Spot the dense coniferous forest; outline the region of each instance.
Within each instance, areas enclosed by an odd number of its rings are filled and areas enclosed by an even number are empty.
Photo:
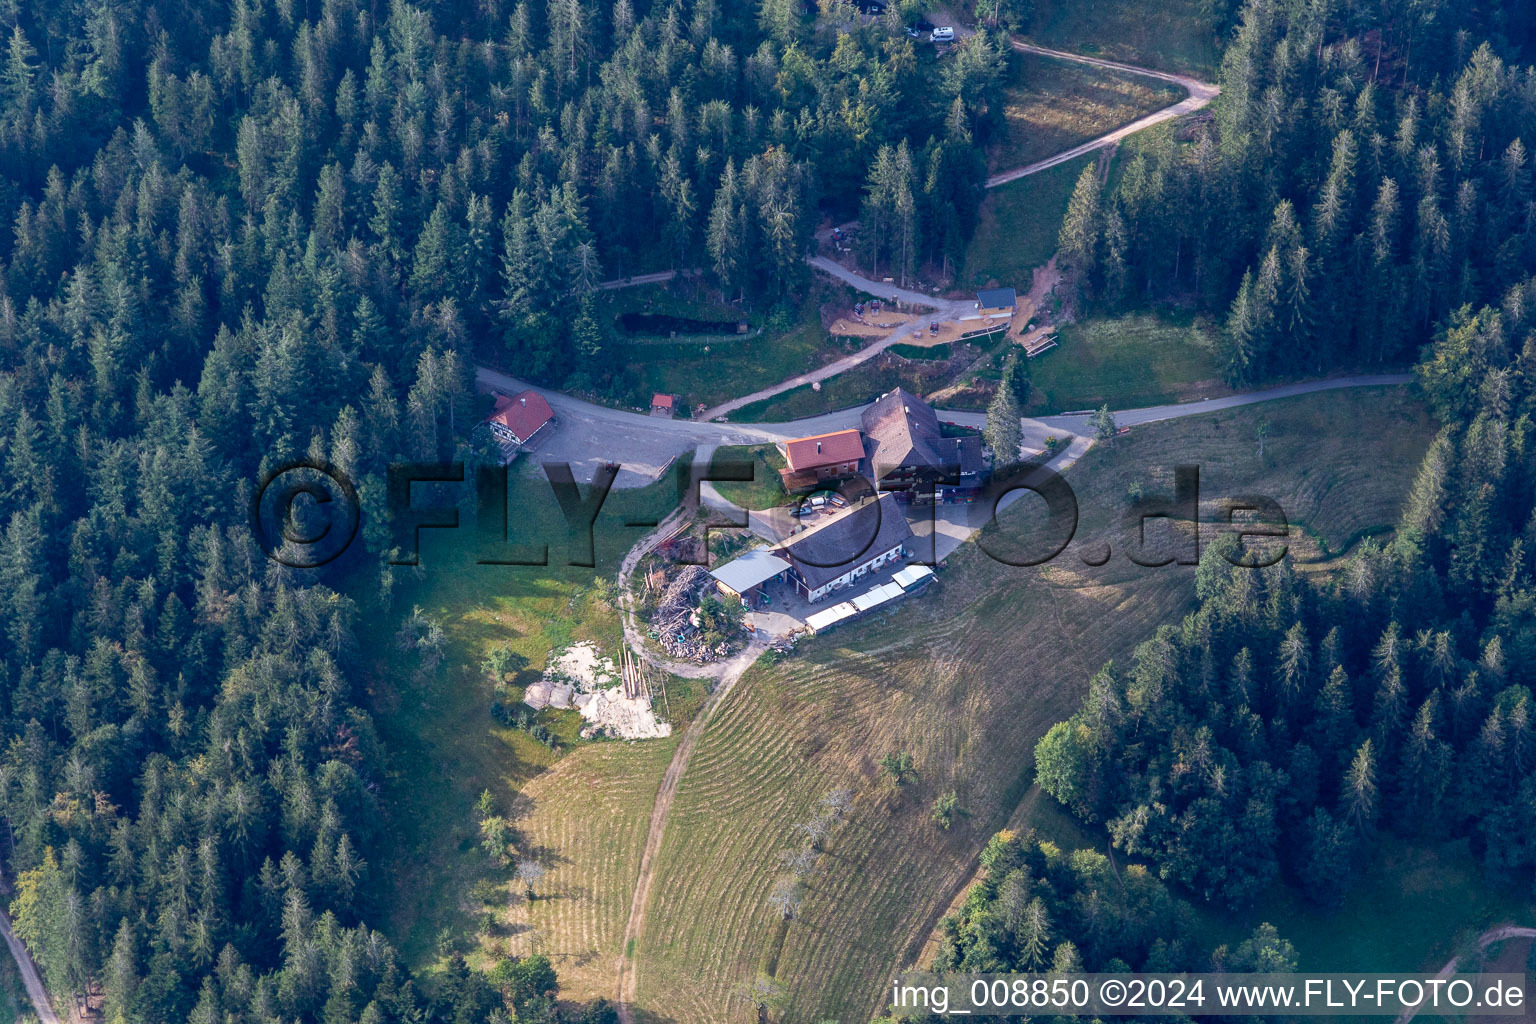
[[[1083,817],[1105,823],[1116,848],[1154,863],[1163,877],[1235,906],[1249,903],[1278,877],[1325,906],[1339,901],[1376,841],[1395,834],[1430,840],[1465,836],[1496,878],[1529,881],[1536,866],[1536,556],[1536,281],[1511,288],[1502,305],[1460,309],[1442,326],[1417,369],[1419,387],[1445,425],[1424,459],[1391,542],[1364,541],[1343,572],[1318,582],[1296,575],[1287,559],[1261,571],[1232,565],[1236,540],[1228,534],[1206,549],[1196,575],[1199,610],[1140,645],[1130,665],[1107,667],[1093,678],[1081,709],[1041,740],[1036,755],[1039,784]]]
[[[601,391],[626,385],[586,299],[603,277],[680,264],[705,266],[722,291],[768,305],[794,293],[820,210],[856,212],[869,166],[899,142],[925,219],[960,196],[975,210],[976,136],[989,130],[999,48],[986,36],[965,44],[942,71],[903,34],[900,10],[868,25],[835,3],[819,27],[788,0],[753,5],[573,0],[431,4],[61,0],[0,6],[7,51],[0,86],[0,261],[0,684],[0,803],[18,918],[55,994],[98,990],[111,1022],[529,1020],[552,1020],[555,977],[541,957],[507,962],[487,976],[455,960],[423,995],[378,932],[369,865],[380,845],[382,752],[359,691],[358,607],[386,600],[370,581],[297,574],[263,558],[243,517],[251,483],[263,468],[295,454],[328,459],[361,483],[371,552],[387,547],[381,469],[390,459],[452,454],[469,428],[475,355],[499,356],[532,379]],[[951,232],[921,241],[922,253],[964,243]]]
[[[1199,949],[1189,936],[1197,929],[1192,907],[1139,864],[1118,866],[1104,853],[1081,849],[1068,852],[1032,833],[1004,832],[995,835],[981,854],[982,878],[969,892],[962,907],[941,922],[942,942],[933,970],[975,972],[1129,972],[1175,973],[1215,970],[1247,972],[1295,970],[1295,949],[1269,925],[1262,925],[1235,948]]]
[[[984,31],[938,62],[901,31],[912,2],[870,21],[839,0],[811,19],[794,0],[547,0],[425,4],[283,0],[45,0],[1,3],[0,242],[0,802],[17,922],[56,993],[98,991],[111,1022],[553,1021],[557,978],[540,956],[473,972],[456,956],[420,987],[375,928],[381,899],[368,870],[380,850],[382,751],[361,690],[360,618],[388,602],[371,573],[298,574],[264,558],[244,521],[251,481],[279,459],[325,457],[361,484],[369,552],[387,548],[381,469],[394,458],[450,455],[466,443],[476,358],[496,358],[540,382],[618,396],[634,389],[590,298],[605,277],[697,265],[721,294],[761,307],[791,301],[805,283],[803,258],[822,219],[865,216],[864,257],[899,270],[959,258],[976,216],[985,142],[999,128],[1002,38]],[[1191,140],[1132,156],[1106,198],[1081,188],[1062,234],[1084,300],[1113,306],[1174,296],[1228,311],[1233,380],[1408,357],[1436,331],[1420,376],[1445,425],[1393,544],[1364,551],[1337,586],[1205,565],[1201,613],[1146,645],[1130,669],[1098,676],[1085,711],[1042,744],[1041,782],[1072,806],[1110,822],[1120,846],[1197,891],[1241,902],[1279,872],[1314,880],[1320,899],[1380,829],[1473,834],[1492,867],[1527,871],[1536,855],[1528,686],[1532,651],[1530,428],[1536,213],[1524,143],[1536,121],[1528,8],[1253,3],[1238,17],[1215,121]],[[1059,919],[1095,865],[1019,843],[997,859],[996,899],[1013,875]],[[1134,933],[1088,951],[1094,962],[1152,963],[1156,938]],[[977,962],[962,928],[950,937],[955,962]],[[1173,899],[1145,878],[1147,901]]]
[[[1207,122],[1136,148],[1106,197],[1090,172],[1080,181],[1061,233],[1062,253],[1087,304],[1114,309],[1150,300],[1190,302],[1225,316],[1227,377],[1239,386],[1276,374],[1313,374],[1339,367],[1411,361],[1438,321],[1463,304],[1497,303],[1536,266],[1536,196],[1529,142],[1536,134],[1536,12],[1522,4],[1389,3],[1366,5],[1249,0],[1226,51],[1218,79],[1222,92]]]
[[[1200,930],[1194,908],[1140,864],[1118,864],[1104,853],[1086,849],[1067,851],[1032,832],[995,834],[980,855],[981,874],[958,909],[940,921],[940,948],[929,968],[935,971],[971,973],[1011,972],[1072,974],[1077,973],[1287,972],[1297,970],[1297,949],[1270,924],[1262,924],[1235,946],[1202,947],[1191,937]],[[922,1017],[881,1017],[873,1024],[894,1024],[898,1020],[944,1021],[946,1015],[930,1014]],[[1054,1022],[1078,1019],[1042,1013],[1035,1018]],[[982,1015],[979,1020],[1007,1020],[1000,1016]]]

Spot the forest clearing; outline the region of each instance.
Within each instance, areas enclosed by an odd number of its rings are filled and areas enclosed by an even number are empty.
[[[1145,570],[1116,557],[1101,569],[1086,568],[1069,551],[1057,562],[1036,570],[1009,569],[969,546],[956,556],[933,598],[798,648],[793,659],[752,669],[703,733],[672,808],[644,930],[634,952],[641,1011],[653,1006],[682,1021],[750,1020],[748,992],[760,973],[772,975],[779,1007],[797,1021],[869,1011],[869,978],[913,961],[938,916],[966,877],[977,841],[1006,820],[1029,786],[1029,775],[998,777],[983,765],[1020,762],[1047,724],[1076,702],[1082,680],[1158,623],[1175,619],[1192,599],[1188,569]],[[1209,495],[1258,490],[1277,496],[1292,522],[1298,555],[1306,558],[1312,533],[1336,551],[1394,521],[1429,428],[1400,391],[1389,389],[1311,396],[1256,408],[1140,428],[1126,440],[1096,449],[1070,474],[1082,504],[1084,545],[1116,527],[1115,512],[1131,482],[1154,487],[1147,468],[1171,466],[1185,452],[1203,466],[1202,487]],[[828,792],[840,786],[855,794],[847,817],[832,834],[795,918],[786,924],[768,900],[784,873],[779,857]],[[1400,422],[1406,414],[1420,428],[1376,437],[1377,456],[1358,462],[1338,427],[1355,421]],[[896,798],[878,777],[874,759],[892,750],[907,750],[918,764],[918,780]],[[929,822],[929,803],[953,787],[968,815],[942,833]],[[1268,420],[1271,443],[1262,463],[1256,453],[1255,430]]]

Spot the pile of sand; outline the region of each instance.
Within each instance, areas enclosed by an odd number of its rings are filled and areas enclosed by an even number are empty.
[[[563,651],[550,654],[544,674],[544,679],[554,685],[561,683],[571,684],[583,692],[619,683],[619,672],[611,658],[603,657],[594,644],[584,642],[571,645]]]
[[[671,734],[671,727],[669,723],[659,721],[653,710],[650,698],[642,696],[626,697],[620,686],[594,693],[583,693],[575,697],[575,705],[590,725],[582,730],[583,735],[591,735],[601,730],[625,739],[663,738]]]
[[[661,738],[671,734],[671,724],[657,720],[649,696],[625,696],[619,672],[612,659],[603,656],[592,643],[579,643],[551,654],[541,681],[529,687],[525,702],[535,707],[551,706],[559,708],[575,707],[589,724],[581,730],[584,737],[604,732],[625,739]]]

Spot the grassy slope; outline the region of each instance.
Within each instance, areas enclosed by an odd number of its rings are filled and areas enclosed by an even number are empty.
[[[731,414],[729,419],[736,422],[780,422],[848,408],[866,403],[899,385],[920,396],[943,386],[956,372],[949,362],[929,359],[909,360],[882,355],[822,382],[820,391],[805,385],[744,407]]]
[[[1074,708],[1089,673],[1110,658],[1121,658],[1158,623],[1175,620],[1192,605],[1192,569],[1141,570],[1119,556],[1098,570],[1084,567],[1071,549],[1046,569],[1009,569],[968,546],[925,598],[802,645],[794,657],[772,667],[760,666],[734,690],[701,740],[674,804],[639,956],[642,1005],[681,1022],[753,1019],[741,989],[767,964],[775,965],[791,1021],[862,1019],[873,1010],[885,971],[917,959],[936,919],[949,905],[986,836],[1009,819],[1028,790],[1029,753],[1039,734]],[[1430,432],[1425,417],[1397,391],[1326,394],[1145,428],[1091,453],[1071,475],[1081,508],[1080,541],[1118,540],[1117,522],[1131,482],[1156,485],[1176,461],[1197,461],[1206,495],[1257,491],[1275,496],[1293,519],[1335,546],[1392,520]],[[857,794],[851,818],[832,836],[805,905],[781,943],[766,897],[778,873],[777,858],[828,788],[849,785]],[[874,759],[896,748],[913,753],[921,778],[899,808],[890,811],[875,775]],[[953,787],[966,814],[945,834],[927,821],[931,799]],[[1265,461],[1258,460],[1252,438],[1263,419],[1272,425]],[[1024,520],[1023,501],[1006,518]]]
[[[726,446],[715,449],[714,462],[750,460],[754,467],[754,478],[751,482],[715,481],[714,486],[720,495],[742,509],[763,510],[785,503],[788,499],[779,474],[787,463],[774,444],[751,446]]]
[[[832,340],[820,323],[819,308],[822,303],[852,293],[817,276],[789,331],[777,336],[757,333],[767,319],[762,310],[746,313],[739,308],[702,298],[684,298],[659,285],[607,291],[599,299],[601,315],[612,325],[616,338],[624,339],[622,357],[641,375],[643,391],[679,394],[688,409],[701,403],[711,406],[735,396],[748,393],[810,369],[852,350]],[[753,332],[745,336],[731,335],[669,338],[625,335],[613,320],[630,311],[651,312],[708,320],[746,318]]]
[[[1033,269],[1047,262],[1056,249],[1059,230],[1075,183],[1083,168],[1098,158],[1088,155],[989,191],[981,206],[979,223],[966,254],[964,266],[957,280],[960,286],[983,287],[996,284],[1018,288],[1021,293],[1029,290]]]
[[[1112,409],[1125,409],[1231,393],[1220,381],[1221,367],[1216,350],[1216,333],[1209,323],[1188,318],[1141,314],[1112,318],[1099,318],[1063,326],[1057,334],[1058,346],[1031,361],[1033,389],[1029,411],[1032,415],[1095,407],[1107,402]]]
[[[1121,409],[1230,394],[1222,380],[1215,335],[1209,323],[1186,316],[1137,314],[1064,325],[1058,333],[1059,346],[1030,362],[1033,388],[1028,414],[1037,415],[1109,405]],[[826,381],[818,393],[804,386],[736,411],[730,419],[740,422],[776,422],[858,405],[898,385],[919,394],[928,394],[951,382],[959,373],[933,360],[902,359],[888,364],[881,359]],[[995,379],[1001,375],[1001,355],[979,369],[977,376]],[[937,403],[956,408],[968,407],[964,399]],[[968,357],[960,365],[969,367],[974,361]]]
[[[1532,924],[1536,919],[1536,899],[1527,886],[1502,887],[1490,881],[1463,841],[1438,847],[1407,844],[1390,841],[1336,913],[1321,912],[1279,885],[1245,919],[1271,921],[1297,946],[1301,970],[1378,971],[1438,970],[1460,947],[1462,939],[1500,923]],[[1213,936],[1230,940],[1231,921],[1212,920]]]
[[[556,962],[563,998],[583,1000],[615,996],[616,969],[652,807],[663,774],[678,740],[674,738],[640,743],[609,743],[581,747],[526,785],[521,794],[518,828],[550,866],[550,873],[538,883],[538,898],[531,904],[518,896],[511,901],[512,949],[520,954],[532,951],[548,954]]]
[[[1201,13],[1201,0],[1036,0],[1028,40],[1037,44],[1161,69],[1207,76],[1213,75],[1220,60],[1215,37]]]
[[[380,893],[388,893],[388,933],[413,965],[432,962],[437,935],[446,928],[457,938],[504,944],[507,937],[506,871],[496,870],[480,851],[473,807],[482,790],[490,789],[504,815],[513,815],[521,788],[552,766],[569,771],[554,753],[524,732],[499,726],[489,715],[493,686],[478,665],[491,644],[506,643],[529,661],[508,699],[520,698],[520,687],[537,676],[551,650],[578,640],[594,640],[607,655],[616,654],[622,629],[607,589],[593,585],[597,573],[611,579],[619,557],[645,531],[619,527],[624,517],[644,512],[660,518],[676,501],[672,478],[640,491],[612,491],[603,508],[596,531],[598,568],[566,567],[559,513],[547,485],[525,461],[516,480],[514,539],[539,537],[550,542],[550,567],[481,566],[453,546],[458,537],[424,530],[419,581],[407,586],[409,569],[396,569],[402,589],[390,614],[376,617],[363,639],[365,649],[381,652],[371,679],[378,728],[392,759],[385,800],[396,841],[387,845],[390,857],[372,868]],[[446,655],[436,675],[420,679],[393,646],[393,632],[414,603],[443,625],[447,638]],[[545,712],[559,734],[573,739],[577,723],[574,712]],[[578,747],[572,756],[590,758],[607,744]]]
[[[1029,164],[1098,136],[1184,98],[1186,92],[1178,86],[1145,77],[1107,71],[1063,60],[1009,51],[1009,81],[1005,89],[1006,134],[1001,142],[988,154],[993,171]]]

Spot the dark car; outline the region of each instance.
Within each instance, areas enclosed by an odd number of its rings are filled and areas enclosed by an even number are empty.
[[[919,19],[909,24],[909,29],[917,33],[926,32],[930,32],[935,28],[934,24],[924,19]]]

